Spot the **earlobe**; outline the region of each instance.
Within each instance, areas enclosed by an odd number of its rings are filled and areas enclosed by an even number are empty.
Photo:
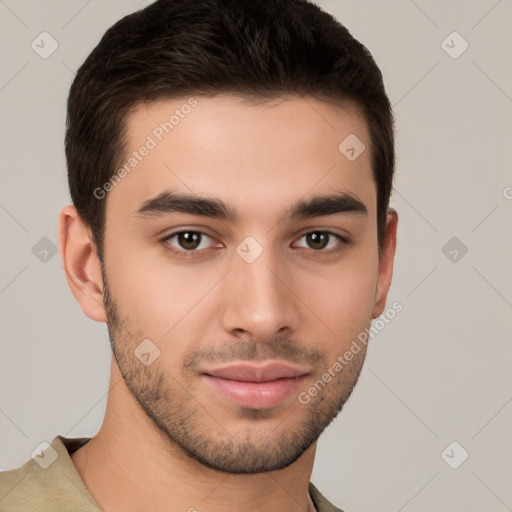
[[[373,318],[376,318],[384,312],[388,293],[392,280],[394,259],[397,239],[397,235],[398,213],[393,209],[388,209],[385,238],[379,260],[379,272],[376,291],[375,302],[373,313]]]
[[[107,322],[103,298],[103,282],[100,262],[97,256],[95,247],[91,240],[88,228],[83,222],[74,206],[69,205],[60,210],[58,226],[58,241],[61,258],[67,281],[71,291],[86,315],[93,320],[100,322]]]

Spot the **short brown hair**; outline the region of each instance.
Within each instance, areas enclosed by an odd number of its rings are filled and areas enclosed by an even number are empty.
[[[141,103],[192,95],[213,95],[223,92],[262,98],[275,98],[288,94],[310,95],[323,99],[355,101],[361,109],[369,128],[373,174],[377,189],[377,218],[379,251],[383,243],[394,171],[394,142],[392,109],[385,91],[381,73],[369,51],[351,35],[345,27],[318,6],[306,0],[159,0],[144,9],[128,15],[109,28],[78,71],[70,89],[68,101],[65,146],[71,198],[80,216],[91,229],[99,256],[102,260],[106,202],[96,198],[94,192],[112,177],[126,154],[126,120],[129,113]]]

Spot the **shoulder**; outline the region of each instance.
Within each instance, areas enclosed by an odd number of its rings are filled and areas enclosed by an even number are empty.
[[[70,510],[77,509],[87,512],[99,512],[99,508],[88,492],[73,464],[68,451],[69,448],[76,449],[87,442],[88,438],[67,439],[62,436],[57,436],[51,444],[41,447],[41,451],[18,468],[6,471],[0,472],[0,512],[44,512],[52,510]]]
[[[343,512],[343,510],[335,506],[324,497],[313,483],[310,482],[309,487],[309,492],[313,502],[318,512]]]

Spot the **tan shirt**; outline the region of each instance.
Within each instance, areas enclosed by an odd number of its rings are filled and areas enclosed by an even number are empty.
[[[101,509],[89,492],[72,462],[70,455],[79,448],[88,442],[91,438],[68,438],[58,435],[54,439],[49,447],[17,469],[0,472],[0,512],[53,512],[58,511],[101,512]],[[330,503],[311,482],[308,490],[318,512],[344,512]]]

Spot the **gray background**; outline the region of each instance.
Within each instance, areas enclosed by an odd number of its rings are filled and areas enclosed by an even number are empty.
[[[498,512],[512,510],[512,376],[511,367],[512,289],[512,174],[511,170],[512,100],[512,0],[445,1],[423,0],[327,0],[317,2],[335,15],[370,49],[382,70],[397,119],[397,177],[391,205],[399,211],[399,244],[388,306],[398,300],[404,308],[371,342],[368,358],[352,399],[321,439],[312,480],[329,499],[349,512],[453,510]],[[124,15],[140,7],[145,2],[0,0],[1,66],[0,74],[1,151],[0,225],[2,230],[2,263],[0,267],[0,309],[2,332],[0,411],[0,471],[20,466],[42,441],[50,442],[57,433],[71,437],[95,435],[101,424],[106,404],[110,356],[106,326],[85,318],[67,286],[59,256],[50,251],[56,239],[58,209],[69,202],[63,149],[65,102],[74,73],[108,27]],[[59,43],[56,51],[44,60],[30,45],[45,30]],[[442,451],[455,440],[459,444],[442,458]],[[451,468],[462,460],[463,449],[470,455],[456,470]]]

